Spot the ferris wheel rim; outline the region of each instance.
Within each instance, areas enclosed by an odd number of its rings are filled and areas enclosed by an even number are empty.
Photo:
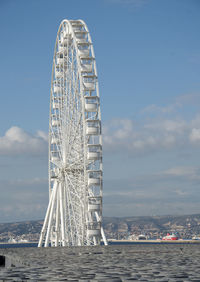
[[[70,20],[64,19],[60,24],[57,34],[56,39],[56,44],[55,42],[53,61],[52,68],[51,87],[51,98],[53,93],[52,88],[53,88],[54,76],[55,61],[56,55],[56,50],[58,43],[59,39],[59,35],[62,27],[64,23],[68,23],[67,24],[70,28],[74,39],[76,37],[72,27],[71,22]],[[85,28],[88,33],[88,36],[89,42],[91,45],[91,53],[94,60],[94,72],[97,78],[97,70],[95,57],[94,50],[89,30],[86,24],[83,20],[79,19],[78,18],[77,22],[81,22],[82,24]],[[82,93],[83,91],[83,80],[82,75],[80,69],[80,59],[78,55],[76,56],[79,68],[78,70],[80,79],[81,91]],[[51,121],[49,117],[49,148],[51,148],[50,147],[51,139],[50,141],[51,136],[50,131],[50,123]],[[99,88],[98,81],[97,79],[96,86],[96,92],[98,98],[99,96]],[[74,44],[77,52],[78,49],[78,45],[76,41],[77,40],[74,40]],[[98,110],[99,116],[99,120],[101,120],[101,115],[100,106]],[[51,106],[52,100],[50,100],[50,112],[49,116],[50,118],[51,116],[51,110],[52,104]],[[100,141],[102,147],[102,135],[100,135]],[[51,153],[50,149],[49,150],[49,165],[50,163],[50,151]],[[82,98],[82,106],[83,104],[83,95]],[[49,184],[50,182],[50,174],[49,176]],[[85,124],[85,119],[84,122]],[[85,134],[85,129],[84,132]],[[49,190],[50,192],[50,187]]]

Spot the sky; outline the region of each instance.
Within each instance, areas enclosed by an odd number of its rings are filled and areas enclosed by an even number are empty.
[[[200,39],[199,35],[200,23],[200,1],[196,0],[37,0],[0,0],[0,74],[1,78],[0,89],[0,201],[0,222],[6,222],[43,219],[48,205],[48,158],[47,154],[48,124],[51,72],[55,40],[58,28],[62,19],[83,19],[88,26],[92,39],[96,57],[101,103],[103,134],[104,189],[103,212],[104,216],[137,216],[200,213],[200,160],[199,156],[200,144]]]

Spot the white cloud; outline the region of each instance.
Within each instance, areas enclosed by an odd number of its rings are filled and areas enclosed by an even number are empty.
[[[163,150],[169,150],[188,147],[193,146],[200,145],[200,116],[197,114],[195,118],[189,121],[185,120],[182,118],[162,118],[158,117],[150,120],[141,121],[139,124],[134,121],[129,119],[115,119],[107,122],[103,127],[103,135],[104,147],[106,150],[122,152],[128,152],[134,154],[148,153]]]
[[[24,131],[23,129],[16,126],[14,126],[7,130],[4,136],[0,137],[0,155],[10,155],[8,156],[17,155],[39,155],[43,154],[47,152],[47,135],[46,133],[42,131],[38,131],[35,135],[33,135]]]
[[[39,130],[38,130],[36,134],[36,136],[37,136],[43,139],[47,142],[48,142],[48,134],[46,132]]]
[[[195,213],[199,213],[199,206],[200,194],[198,193],[200,180],[200,167],[196,166],[177,166],[166,170],[162,170],[152,173],[142,171],[140,175],[128,176],[132,178],[118,179],[120,180],[113,179],[108,181],[104,180],[104,213],[117,216],[118,215],[125,215],[129,216],[133,214],[135,215],[160,214],[176,214],[180,213],[184,214]]]
[[[193,119],[191,122],[191,124],[193,128],[197,128],[200,127],[200,114],[197,114]]]
[[[190,103],[191,106],[191,104],[195,105],[200,103],[200,93],[187,93],[189,94],[184,94],[177,97],[176,97],[175,101],[177,102],[174,102],[181,106],[186,105],[187,107]]]
[[[190,188],[196,185],[199,186],[200,180],[200,167],[196,166],[176,166],[156,173],[151,175],[149,181],[156,181],[162,183],[166,182],[171,183],[170,186],[174,188],[177,184],[178,186],[177,191],[179,190],[183,190],[179,188],[185,186],[187,187],[186,191],[192,189]],[[167,189],[170,190],[170,188]]]
[[[139,125],[130,120],[126,119],[121,120],[117,119],[117,120],[109,122],[103,127],[103,135],[104,145],[105,149],[114,150],[116,151],[120,149],[134,153],[140,153],[144,151],[152,150],[157,149],[163,147],[167,148],[173,146],[177,139],[175,138],[177,131],[181,131],[181,125],[169,121],[157,122],[157,121],[152,123],[144,124]],[[178,129],[176,132],[176,127]]]
[[[16,186],[14,187],[21,186],[19,187],[27,186],[42,185],[46,185],[48,182],[47,178],[43,178],[35,177],[36,178],[26,179],[19,179],[11,180],[9,181],[8,179],[8,184],[11,185]]]
[[[199,168],[195,167],[189,167],[183,166],[185,167],[177,167],[171,168],[163,172],[164,174],[174,176],[187,177],[192,178],[196,178],[200,179],[199,172]]]
[[[200,144],[200,128],[196,129],[198,128],[193,128],[189,137],[191,142],[193,143],[197,143]]]
[[[180,190],[182,189],[178,189],[174,191],[177,195],[181,197],[184,197],[188,196],[189,193],[186,191]]]
[[[174,98],[171,103],[162,106],[154,104],[149,105],[145,107],[145,108],[141,110],[141,114],[146,115],[156,116],[158,115],[163,116],[175,114],[179,111],[184,109],[185,107],[188,108],[188,106],[192,107],[200,104],[200,93],[188,93],[190,94],[186,94],[180,95]]]
[[[170,132],[174,132],[178,134],[184,132],[184,131],[187,127],[186,121],[178,119],[180,120],[174,119],[176,120],[168,119],[162,119],[160,120],[155,120],[151,122],[144,125],[144,128],[156,130],[158,132],[162,131],[167,133]]]
[[[178,106],[179,108],[180,104],[176,102],[173,104],[169,104],[171,105],[160,107],[162,106],[158,106],[154,104],[152,104],[146,107],[142,110],[142,113],[149,114],[153,113],[160,114],[158,113],[165,114],[171,113],[175,111]]]

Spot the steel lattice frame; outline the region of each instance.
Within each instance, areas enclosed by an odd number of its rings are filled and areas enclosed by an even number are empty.
[[[107,243],[102,226],[102,151],[101,118],[99,94],[95,57],[91,38],[86,24],[81,20],[63,20],[60,25],[57,35],[54,53],[52,73],[49,128],[49,202],[38,246],[68,246],[99,245],[101,238],[106,245]]]

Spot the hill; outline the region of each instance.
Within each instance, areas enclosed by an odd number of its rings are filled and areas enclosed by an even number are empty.
[[[179,233],[180,237],[185,238],[191,238],[191,236],[200,234],[200,214],[196,214],[192,215],[172,216],[171,215],[165,216],[152,216],[130,217],[125,217],[121,218],[105,217],[103,223],[105,231],[109,237],[118,238],[123,238],[130,234],[134,234],[138,235],[144,233],[152,238],[156,238],[162,236],[167,233],[175,232]]]
[[[157,238],[164,235],[168,232],[176,232],[183,238],[190,238],[195,235],[200,235],[200,214],[193,215],[171,216],[151,216],[129,217],[103,217],[103,225],[107,238],[127,238],[129,235],[134,234],[138,235],[144,233],[152,238]],[[38,241],[43,222],[41,219],[36,221],[29,221],[10,223],[0,223],[0,242],[6,242],[9,238],[22,239],[27,239],[30,241]]]

